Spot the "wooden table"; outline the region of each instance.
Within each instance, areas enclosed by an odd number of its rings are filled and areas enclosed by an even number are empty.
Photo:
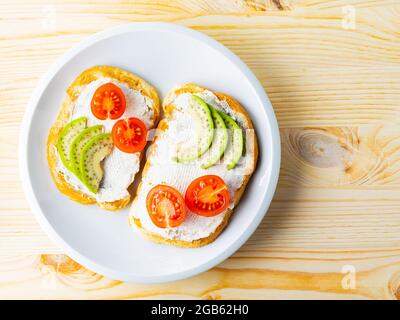
[[[400,299],[400,15],[400,0],[377,1],[373,0],[258,0],[254,1],[236,0],[114,1],[98,0],[82,5],[79,0],[69,1],[38,0],[0,1],[0,299],[9,298],[248,298]],[[279,185],[269,212],[251,239],[233,256],[213,270],[184,281],[159,285],[134,285],[111,280],[87,270],[64,255],[39,228],[26,202],[19,178],[17,162],[18,136],[22,117],[30,95],[38,80],[60,55],[86,37],[105,28],[132,21],[169,21],[201,31],[223,43],[241,57],[257,75],[270,97],[279,122],[282,140],[282,166]]]

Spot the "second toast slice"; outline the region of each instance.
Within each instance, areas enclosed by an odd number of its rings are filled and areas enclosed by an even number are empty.
[[[234,208],[238,203],[255,168],[258,155],[258,149],[256,137],[250,117],[239,103],[228,95],[211,91],[195,84],[186,84],[172,90],[163,101],[164,118],[159,124],[155,140],[151,145],[142,175],[142,179],[135,198],[131,207],[130,224],[133,228],[155,242],[164,243],[180,247],[197,247],[205,245],[215,240],[228,223]],[[223,179],[229,190],[230,196],[230,203],[225,211],[217,215],[210,217],[201,216],[189,210],[185,221],[177,227],[163,228],[157,227],[150,218],[146,208],[146,198],[150,190],[157,185],[166,185],[174,188],[184,195],[190,183],[195,179],[207,175],[216,175]],[[204,158],[207,153],[197,159],[193,156],[207,144],[207,137],[200,137],[196,150],[185,149],[196,125],[192,120],[189,110],[188,104],[193,95],[205,102],[212,110],[216,110],[238,124],[243,132],[245,144],[236,161],[231,161],[231,156],[227,148],[219,162],[208,161],[214,157],[209,155],[208,160]],[[176,149],[176,145],[183,146],[181,154]],[[223,161],[230,157],[229,161]],[[189,147],[193,149],[193,144]]]

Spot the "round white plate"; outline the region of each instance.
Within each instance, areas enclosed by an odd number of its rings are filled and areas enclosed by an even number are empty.
[[[165,23],[135,23],[114,28],[94,35],[81,43],[63,56],[42,79],[33,94],[24,119],[20,142],[20,159],[21,175],[26,195],[39,223],[47,233],[65,252],[79,263],[96,272],[111,278],[125,281],[149,283],[170,281],[189,277],[211,268],[230,256],[250,237],[265,215],[276,187],[280,163],[280,139],[274,112],[262,86],[245,64],[235,55],[221,44],[205,35],[187,28]],[[128,227],[129,207],[114,214],[99,209],[96,205],[86,206],[71,201],[58,191],[50,175],[46,158],[46,144],[48,132],[57,115],[67,87],[82,71],[94,65],[113,65],[135,73],[157,88],[162,99],[173,86],[187,82],[193,82],[217,91],[227,93],[235,98],[245,107],[252,119],[257,132],[260,152],[258,166],[239,205],[225,231],[211,244],[201,248],[185,249],[155,244],[140,237]]]

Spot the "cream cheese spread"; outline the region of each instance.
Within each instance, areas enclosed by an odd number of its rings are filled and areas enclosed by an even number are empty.
[[[120,119],[134,117],[141,119],[149,130],[154,124],[154,119],[153,104],[152,100],[131,88],[126,84],[110,78],[101,78],[90,83],[83,88],[79,96],[71,113],[69,121],[83,116],[87,118],[87,127],[100,124],[104,126],[104,132],[111,132],[114,123]],[[135,175],[139,170],[140,164],[140,152],[134,153],[125,153],[114,147],[110,155],[105,158],[103,162],[103,167],[104,175],[98,192],[95,194],[89,191],[77,177],[62,164],[60,157],[58,159],[57,170],[63,174],[67,182],[75,189],[91,196],[99,202],[110,202],[126,198],[129,194],[127,189],[134,179]],[[91,107],[91,100],[96,89],[102,85],[111,82],[119,87],[125,95],[126,103],[126,110],[121,118],[114,120],[99,120],[92,114]]]
[[[173,103],[176,108],[172,114],[172,118],[168,120],[168,128],[157,136],[150,159],[150,165],[148,171],[144,173],[141,189],[131,209],[133,217],[139,219],[142,226],[146,231],[156,234],[168,239],[191,241],[207,237],[215,231],[223,220],[226,212],[220,214],[213,217],[202,217],[188,210],[187,218],[180,226],[173,228],[160,228],[153,224],[146,209],[146,197],[151,188],[159,184],[166,184],[175,188],[184,196],[186,189],[193,180],[203,175],[216,175],[222,178],[228,187],[231,195],[231,202],[228,208],[232,209],[234,205],[233,200],[235,193],[242,185],[246,175],[252,172],[254,164],[254,131],[247,135],[248,124],[243,115],[233,111],[226,102],[220,100],[211,92],[207,90],[197,95],[215,108],[228,114],[240,125],[245,132],[246,144],[246,152],[234,169],[228,170],[225,163],[221,162],[207,169],[202,169],[199,164],[201,158],[196,161],[187,163],[177,163],[172,156],[176,144],[184,141],[193,134],[194,127],[193,118],[186,112],[191,94],[184,93],[176,97]]]

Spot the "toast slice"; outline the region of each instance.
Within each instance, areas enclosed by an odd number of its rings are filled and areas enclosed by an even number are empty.
[[[47,143],[47,158],[50,171],[58,189],[69,198],[82,204],[93,204],[97,203],[103,209],[114,211],[124,207],[130,202],[130,193],[126,190],[119,195],[107,196],[102,198],[89,192],[77,184],[71,183],[76,180],[62,166],[57,148],[57,144],[61,131],[66,124],[78,116],[74,114],[84,111],[78,109],[86,108],[90,101],[94,88],[88,93],[91,84],[111,81],[123,86],[128,93],[134,93],[136,97],[143,98],[148,109],[146,109],[147,129],[150,129],[157,125],[160,114],[160,105],[157,91],[150,85],[142,79],[131,73],[115,67],[109,66],[95,66],[84,71],[77,77],[67,89],[65,99],[62,105],[57,118],[50,130]],[[134,160],[139,163],[143,155],[143,151],[137,154]],[[131,181],[139,169],[137,165],[137,169],[132,169]],[[100,120],[98,123],[92,123],[89,125],[102,124]],[[88,96],[85,101],[83,94]],[[82,94],[82,100],[79,100]]]
[[[258,155],[258,149],[257,140],[251,119],[245,110],[238,102],[228,95],[211,91],[198,85],[190,83],[172,89],[163,101],[164,118],[159,123],[154,141],[148,151],[147,161],[142,172],[142,179],[131,207],[129,221],[132,228],[152,241],[179,247],[198,247],[206,245],[214,241],[221,233],[228,223],[234,208],[238,203],[256,166]],[[176,139],[185,135],[185,123],[177,124],[177,116],[185,106],[181,104],[182,98],[193,94],[197,95],[214,108],[227,114],[237,122],[245,133],[245,153],[235,168],[228,170],[222,158],[221,162],[207,169],[200,168],[198,163],[178,163],[167,155],[173,144],[171,132],[176,131]],[[167,184],[175,188],[184,195],[187,187],[194,178],[209,174],[216,174],[223,178],[229,189],[231,196],[230,204],[226,211],[214,217],[201,217],[189,211],[186,220],[179,226],[175,228],[159,228],[152,223],[146,209],[146,196],[150,189],[158,184]]]

